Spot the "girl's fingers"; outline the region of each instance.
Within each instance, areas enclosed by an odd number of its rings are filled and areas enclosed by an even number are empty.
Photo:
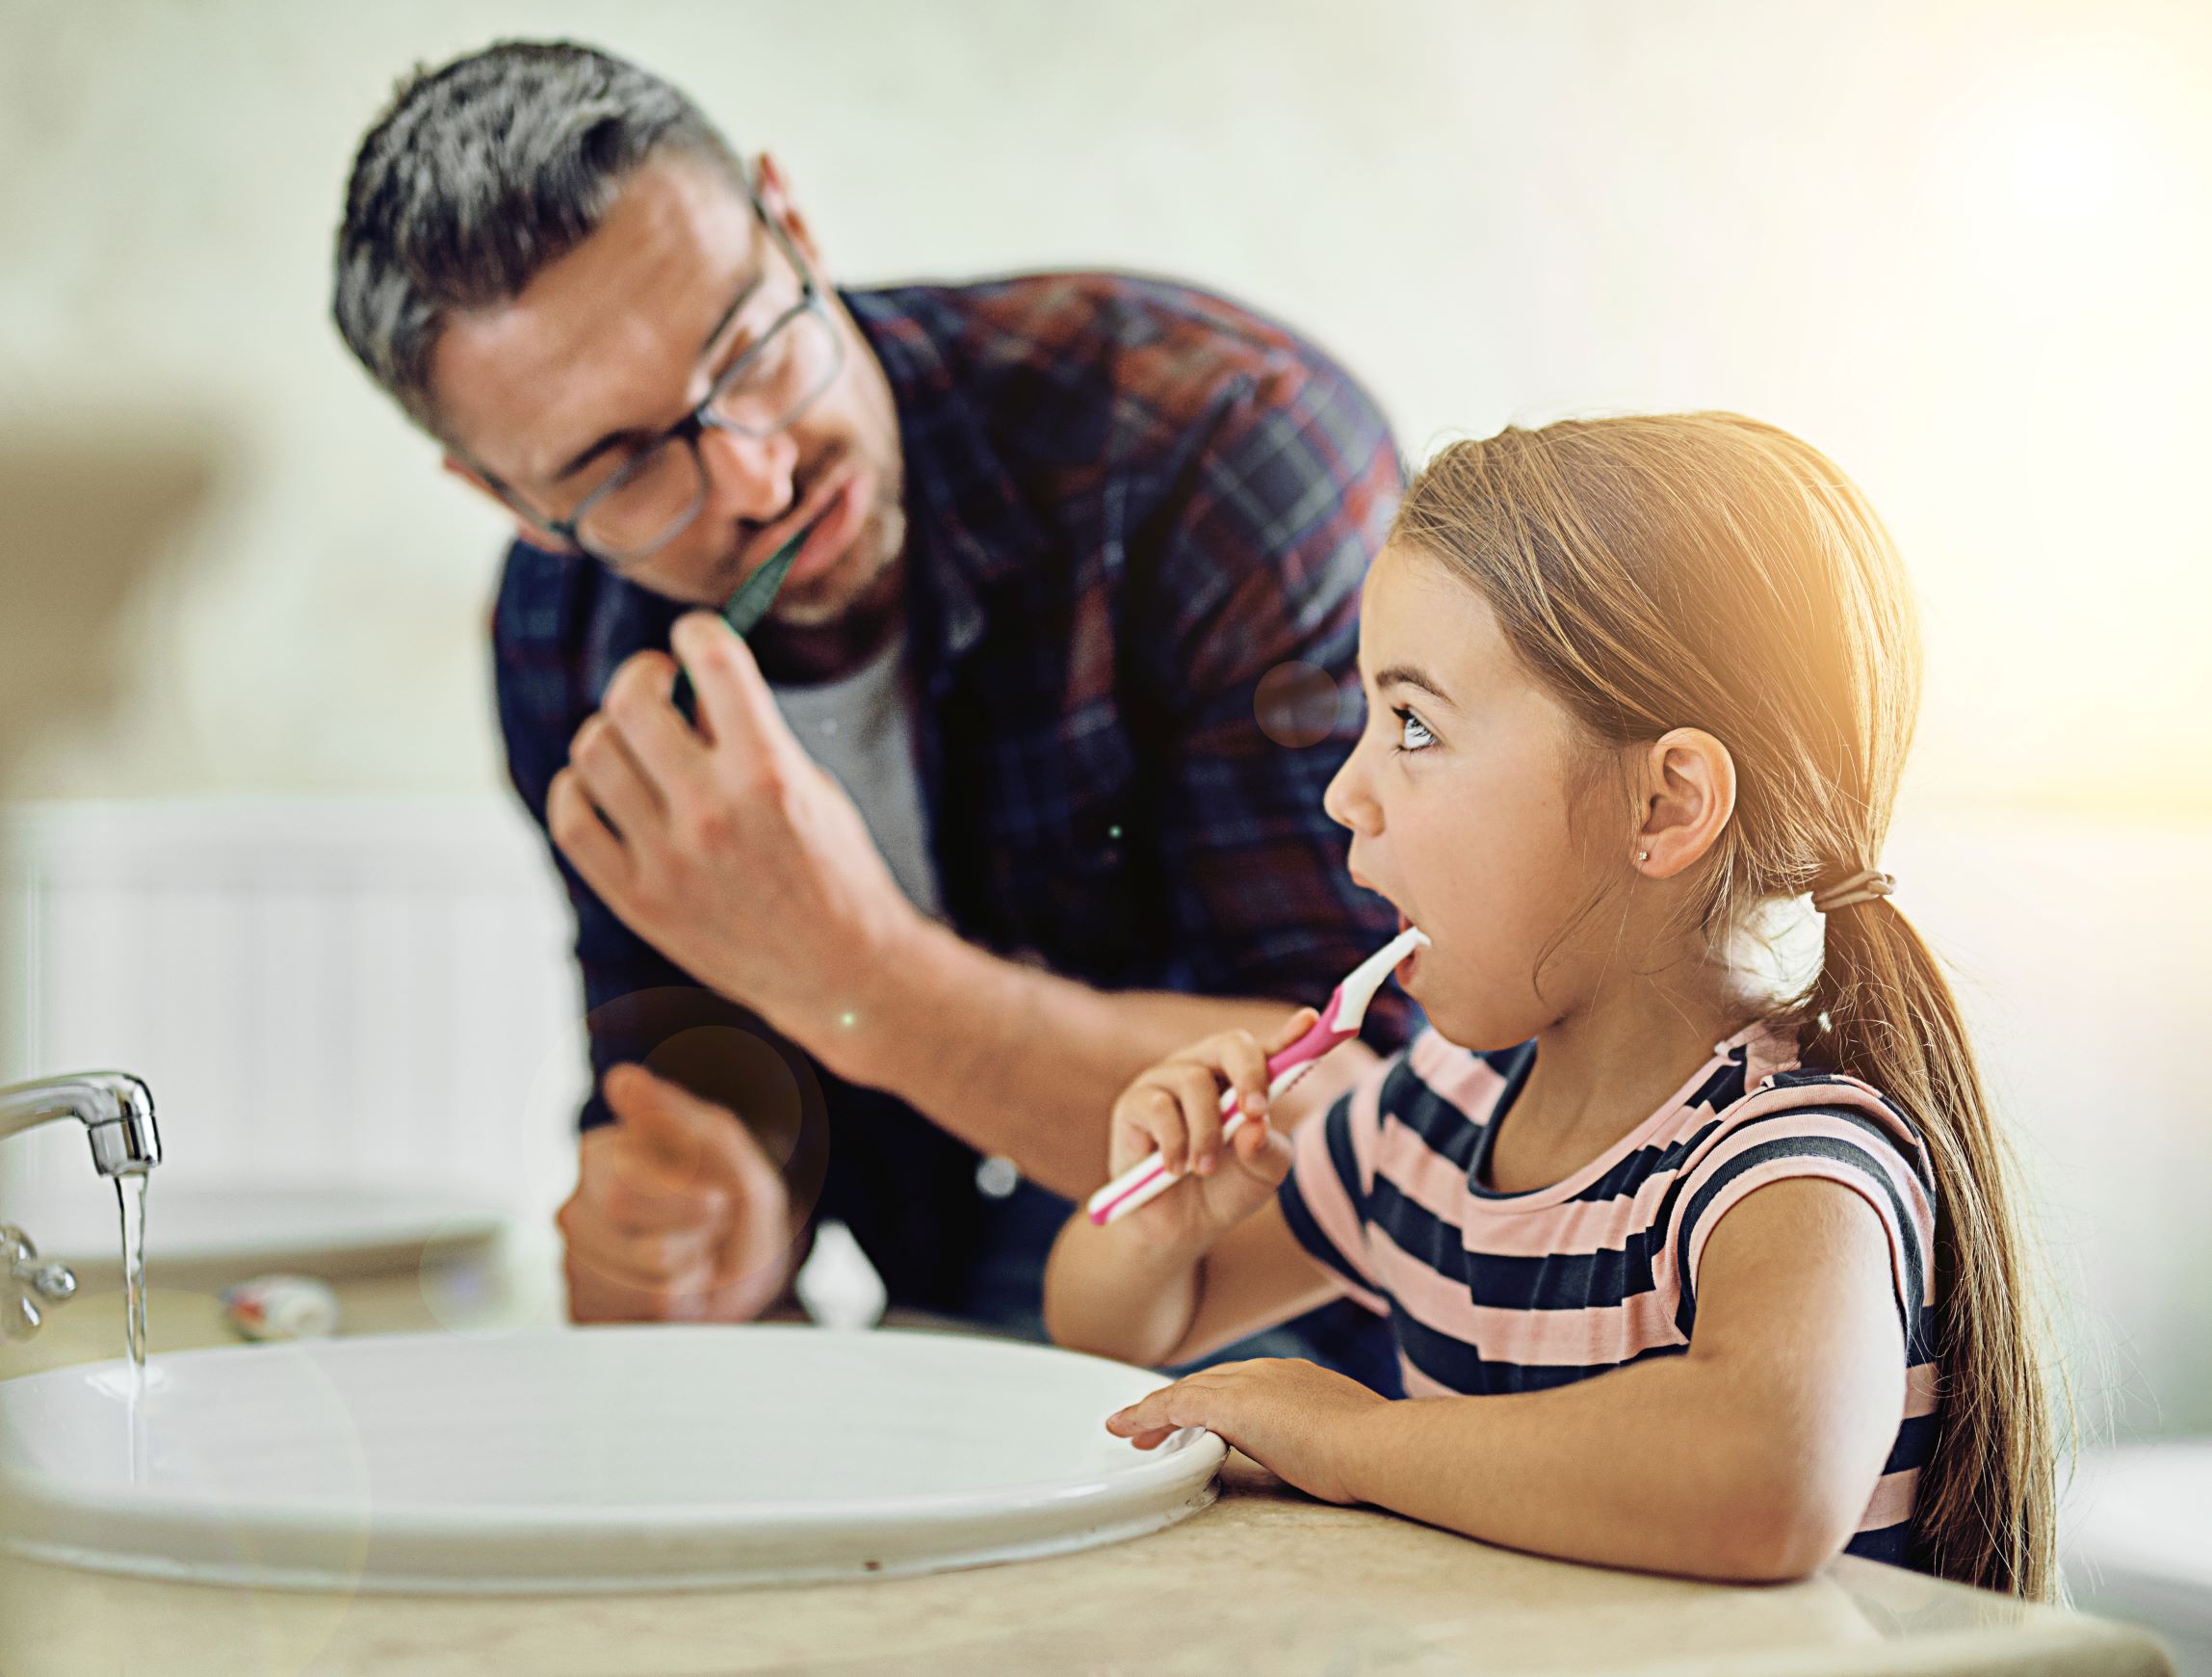
[[[1265,1117],[1249,1120],[1229,1142],[1230,1151],[1239,1164],[1248,1168],[1255,1168],[1275,1139]]]
[[[1249,1124],[1233,1140],[1234,1157],[1241,1170],[1261,1183],[1269,1193],[1278,1187],[1289,1173],[1293,1156],[1288,1139],[1262,1124]],[[1245,1131],[1251,1132],[1251,1140],[1245,1140]]]
[[[1123,1437],[1138,1437],[1156,1433],[1163,1436],[1177,1429],[1177,1423],[1170,1418],[1169,1410],[1181,1396],[1181,1382],[1156,1391],[1135,1402],[1108,1416],[1105,1425],[1109,1431]]]
[[[1269,1079],[1266,1055],[1248,1032],[1238,1031],[1226,1034],[1218,1039],[1222,1070],[1240,1106],[1249,1118],[1263,1118],[1267,1114]]]
[[[1158,1389],[1106,1418],[1106,1425],[1108,1431],[1132,1440],[1142,1448],[1152,1448],[1184,1427],[1208,1425],[1208,1410],[1217,1405],[1223,1394],[1214,1376],[1220,1370],[1209,1370]]]
[[[1117,1139],[1113,1163],[1116,1172],[1157,1149],[1169,1171],[1180,1174],[1187,1162],[1188,1144],[1182,1106],[1171,1089],[1154,1082],[1141,1083],[1128,1091],[1117,1105],[1115,1118],[1117,1137],[1126,1134],[1138,1139],[1125,1153]]]
[[[1265,1051],[1268,1057],[1287,1049],[1307,1034],[1319,1019],[1318,1011],[1310,1007],[1303,1007],[1294,1011],[1279,1030]]]
[[[1188,1168],[1200,1175],[1210,1174],[1218,1161],[1221,1145],[1220,1087],[1213,1067],[1194,1062],[1178,1062],[1161,1069],[1179,1102],[1187,1137]]]
[[[1269,1106],[1267,1059],[1300,1038],[1319,1017],[1312,1008],[1303,1008],[1290,1014],[1265,1048],[1247,1031],[1225,1032],[1145,1072],[1117,1101],[1112,1118],[1108,1164],[1115,1174],[1156,1149],[1171,1173],[1208,1175],[1218,1166],[1223,1152],[1222,1085],[1225,1081],[1258,1135],[1249,1147],[1264,1147]],[[1152,1145],[1132,1149],[1138,1137],[1148,1138]],[[1249,1164],[1259,1155],[1240,1152],[1236,1156]]]

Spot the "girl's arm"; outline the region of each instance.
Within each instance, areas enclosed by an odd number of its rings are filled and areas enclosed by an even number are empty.
[[[1100,1229],[1079,1211],[1057,1239],[1047,1267],[1045,1307],[1048,1333],[1057,1344],[1151,1367],[1183,1363],[1329,1302],[1342,1292],[1299,1247],[1272,1197],[1245,1219],[1195,1252],[1158,1246],[1125,1227],[1142,1218],[1143,1211]]]
[[[1556,1389],[1493,1396],[1390,1402],[1308,1363],[1253,1362],[1206,1371],[1148,1398],[1108,1421],[1111,1429],[1152,1445],[1182,1425],[1207,1426],[1287,1479],[1330,1501],[1367,1502],[1492,1542],[1585,1561],[1715,1578],[1766,1581],[1801,1576],[1835,1554],[1859,1525],[1896,1433],[1904,1403],[1904,1350],[1887,1233],[1877,1213],[1853,1191],[1832,1181],[1799,1178],[1759,1188],[1724,1215],[1709,1236],[1698,1275],[1698,1318],[1689,1349]]]
[[[1146,1072],[1117,1100],[1112,1118],[1110,1175],[1159,1148],[1171,1168],[1193,1173],[1147,1205],[1101,1228],[1079,1209],[1056,1241],[1046,1270],[1044,1301],[1047,1331],[1060,1345],[1151,1366],[1183,1361],[1324,1302],[1339,1291],[1297,1245],[1274,1203],[1274,1192],[1289,1167],[1289,1145],[1267,1121],[1265,1056],[1296,1040],[1315,1016],[1302,1009],[1264,1046],[1243,1031],[1212,1037]],[[1218,1104],[1224,1084],[1236,1088],[1247,1112],[1257,1119],[1224,1143]]]

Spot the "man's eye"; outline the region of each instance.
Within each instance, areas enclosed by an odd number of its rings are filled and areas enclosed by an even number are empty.
[[[751,353],[755,341],[750,331],[742,331],[729,345],[720,359],[716,374],[717,380],[725,378]]]
[[[1434,738],[1425,724],[1414,711],[1406,707],[1394,707],[1393,712],[1400,721],[1400,736],[1395,747],[1399,752],[1410,752],[1423,749],[1434,743]]]

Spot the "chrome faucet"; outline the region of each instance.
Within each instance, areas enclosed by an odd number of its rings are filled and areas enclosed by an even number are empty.
[[[109,1178],[146,1174],[162,1158],[151,1094],[143,1081],[120,1072],[84,1072],[0,1087],[0,1139],[52,1120],[73,1118],[86,1125],[96,1171]],[[62,1303],[74,1295],[78,1283],[65,1265],[40,1262],[34,1243],[19,1229],[0,1223],[0,1334],[10,1339],[28,1337],[42,1323],[42,1305]]]

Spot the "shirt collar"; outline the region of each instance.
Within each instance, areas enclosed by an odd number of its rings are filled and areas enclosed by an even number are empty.
[[[942,292],[912,288],[847,292],[840,294],[884,370],[898,420],[907,512],[909,575],[920,592],[919,651],[949,664],[974,647],[987,624],[986,601],[996,585],[1018,573],[1048,545],[1046,532],[1029,511],[983,422],[971,387],[955,375],[951,359],[955,337],[974,326]]]

